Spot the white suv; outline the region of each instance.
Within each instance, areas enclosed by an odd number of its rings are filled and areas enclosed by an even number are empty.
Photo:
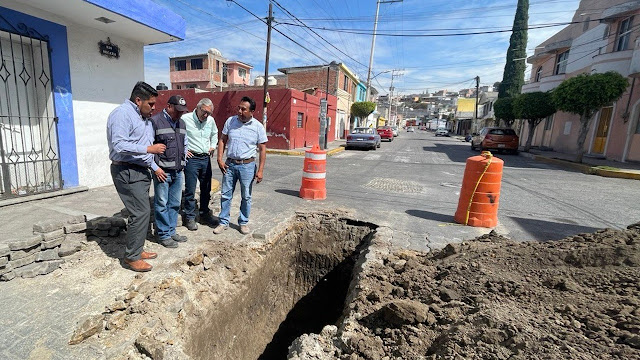
[[[436,129],[435,136],[449,136],[449,131],[447,129],[443,128]]]

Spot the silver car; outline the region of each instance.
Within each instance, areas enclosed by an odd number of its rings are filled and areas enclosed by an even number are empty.
[[[353,147],[366,148],[375,150],[380,147],[381,142],[381,138],[374,128],[358,127],[353,130],[351,134],[348,134],[345,148],[348,149]]]

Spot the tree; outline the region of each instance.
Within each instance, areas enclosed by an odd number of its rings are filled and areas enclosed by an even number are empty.
[[[376,104],[377,103],[364,101],[365,102],[356,102],[352,104],[351,109],[351,114],[352,114],[357,117],[361,118],[365,118],[369,116],[376,108]]]
[[[547,92],[532,92],[518,95],[513,102],[513,111],[516,117],[527,121],[529,128],[527,140],[524,149],[525,152],[529,152],[535,129],[541,121],[556,112],[556,108],[553,102],[551,94]]]
[[[507,53],[502,82],[499,87],[499,98],[509,97],[513,97],[519,94],[524,83],[524,73],[526,69],[526,64],[523,60],[526,56],[529,0],[518,0],[518,2],[510,39],[510,44]]]
[[[503,121],[507,127],[511,127],[515,121],[516,117],[513,110],[513,102],[514,98],[508,97],[503,98],[499,98],[495,100],[494,107],[494,113],[496,118]]]
[[[499,91],[499,88],[501,84],[501,82],[494,82],[492,91]]]
[[[565,80],[558,87],[552,91],[552,95],[553,101],[558,110],[576,114],[580,116],[581,127],[577,141],[577,151],[576,162],[581,163],[585,152],[584,145],[590,124],[592,118],[599,109],[616,101],[620,98],[629,84],[627,79],[617,72],[610,72],[595,74],[582,74]]]

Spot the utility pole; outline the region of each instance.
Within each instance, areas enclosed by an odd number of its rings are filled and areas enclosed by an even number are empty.
[[[480,79],[479,76],[477,76],[475,77],[476,83],[476,99],[474,113],[474,129],[476,129],[471,131],[473,132],[477,132],[477,128],[478,110],[479,88],[479,83]]]
[[[392,72],[391,84],[389,90],[390,90],[389,99],[389,105],[387,111],[388,116],[387,117],[387,124],[390,124],[391,118],[391,108],[393,101],[392,103],[393,89],[394,91],[393,82],[394,78],[397,77],[402,76],[401,70],[402,71],[405,69],[393,69]]]
[[[370,92],[371,84],[371,76],[373,61],[375,43],[377,28],[379,11],[379,7],[381,3],[388,3],[401,2],[404,0],[388,0],[380,1],[382,0],[377,0],[376,10],[372,40],[368,70],[366,86],[367,86],[366,93],[366,97],[365,101],[369,101],[371,90]]]
[[[273,15],[272,8],[272,4],[273,3],[269,2],[269,14],[267,20],[267,26],[268,26],[266,50],[265,71],[264,81],[263,102],[263,124],[266,131],[267,123],[267,116],[268,94],[267,90],[268,84],[269,62],[270,49],[271,41],[271,34]]]

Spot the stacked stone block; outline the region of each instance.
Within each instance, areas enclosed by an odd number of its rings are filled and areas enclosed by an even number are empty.
[[[115,237],[119,236],[122,231],[126,229],[127,223],[125,219],[119,216],[114,216],[112,217],[102,217],[90,220],[86,222],[85,227],[87,235],[92,235],[100,237]]]

